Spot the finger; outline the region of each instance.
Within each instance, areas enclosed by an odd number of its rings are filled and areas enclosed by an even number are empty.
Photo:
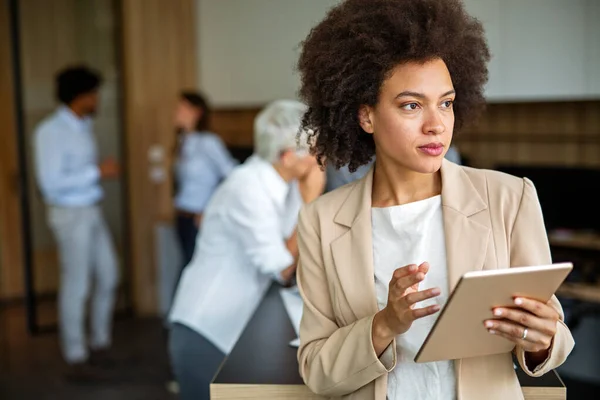
[[[502,337],[514,343],[525,351],[530,352],[537,352],[546,349],[540,344],[517,338],[503,332],[495,330],[489,330],[489,333],[493,335]]]
[[[410,310],[410,314],[412,318],[413,321],[419,319],[423,318],[430,315],[434,314],[440,311],[441,307],[438,305],[433,305],[431,306],[422,308],[412,309]]]
[[[403,297],[404,302],[405,301],[406,305],[410,307],[419,302],[432,298],[439,296],[441,294],[441,290],[438,288],[434,288],[425,290],[408,294]]]
[[[418,270],[418,268],[416,264],[410,264],[395,270],[392,276],[391,283],[393,282],[394,283],[400,279],[409,275],[412,274]]]
[[[421,272],[426,275],[428,273],[429,269],[429,263],[427,262],[423,262],[417,267],[417,271]],[[415,292],[419,290],[419,283],[417,283],[409,287]]]
[[[526,328],[520,325],[504,320],[494,320],[490,321],[486,321],[485,325],[492,334],[497,333],[501,333],[508,337],[513,338],[515,342],[521,345],[529,344],[535,346],[540,350],[547,349],[550,345],[552,336],[547,335],[534,329],[527,328],[527,334],[525,339],[523,339],[524,332]]]
[[[422,272],[425,274],[427,274],[430,268],[430,266],[428,262],[422,262],[418,267],[418,271]]]
[[[502,337],[514,343],[519,346],[524,348],[526,350],[530,347],[531,343],[528,343],[522,339],[516,338],[503,332],[496,330],[488,330],[489,333],[496,336]]]
[[[516,323],[521,326],[540,331],[551,336],[555,335],[556,327],[556,321],[546,320],[539,317],[527,311],[519,309],[497,308],[493,312],[495,317],[499,317]]]
[[[489,330],[503,333],[515,339],[523,339],[525,327],[509,321],[505,320],[489,320],[485,322],[485,327]],[[533,333],[529,333],[529,327],[528,329],[527,338],[529,341],[533,341],[532,337]]]
[[[420,283],[425,278],[425,274],[421,272],[417,272],[417,273],[406,276],[401,278],[397,280],[395,284],[395,288],[399,291],[399,293],[403,295],[406,290],[412,286]]]
[[[552,307],[546,303],[537,300],[521,297],[516,297],[514,300],[515,305],[539,317],[544,319],[548,319],[558,321],[559,317],[560,317],[557,311]]]

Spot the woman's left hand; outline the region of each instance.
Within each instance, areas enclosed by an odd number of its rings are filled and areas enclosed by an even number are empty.
[[[522,348],[527,352],[534,353],[546,352],[550,347],[557,330],[557,323],[559,319],[559,315],[557,311],[548,304],[531,299],[519,297],[514,300],[516,308],[504,308],[502,307],[493,309],[494,315],[497,319],[486,320],[484,323],[489,332],[496,335],[501,336],[513,342]]]

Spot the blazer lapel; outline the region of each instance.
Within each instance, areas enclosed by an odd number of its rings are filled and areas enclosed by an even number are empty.
[[[378,311],[374,282],[373,254],[372,248],[371,198],[373,167],[360,181],[355,184],[346,200],[343,204],[334,218],[334,222],[348,229],[341,236],[331,243],[331,249],[338,276],[344,292],[345,298],[357,319],[365,317]]]
[[[371,198],[374,167],[365,176],[355,184],[334,218],[334,222],[342,226],[345,232],[331,243],[332,255],[345,298],[356,318],[360,319],[378,311],[374,282],[374,273],[372,243]],[[481,197],[463,168],[444,159],[442,166],[442,202],[450,292],[464,273],[473,270],[481,270],[484,264],[490,232],[489,228],[475,220],[474,216],[487,208],[487,204]]]
[[[463,168],[444,159],[442,167],[442,201],[446,248],[448,274],[449,278],[449,288],[451,292],[463,274],[469,271],[482,269],[484,264],[490,232],[488,227],[480,223],[473,217],[487,208],[487,204],[481,197]]]
[[[442,195],[443,219],[445,235],[449,293],[454,289],[463,274],[472,270],[481,270],[484,264],[490,232],[489,228],[476,221],[474,216],[487,208],[487,204],[481,197],[463,168],[444,159],[442,166]],[[459,400],[463,398],[462,394],[463,380],[463,360],[455,360],[454,367],[457,379],[458,396]]]

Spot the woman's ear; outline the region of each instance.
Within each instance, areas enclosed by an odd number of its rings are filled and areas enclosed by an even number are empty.
[[[286,150],[281,152],[279,159],[281,165],[287,168],[293,163],[294,159],[294,152],[290,150]]]
[[[372,109],[369,105],[361,105],[359,109],[358,118],[359,116],[359,123],[362,128],[366,133],[373,134],[374,130],[373,124],[371,119]]]

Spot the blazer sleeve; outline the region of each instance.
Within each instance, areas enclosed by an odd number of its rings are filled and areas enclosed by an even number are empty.
[[[316,394],[326,396],[344,396],[359,389],[392,370],[396,366],[395,339],[379,358],[375,352],[372,342],[372,328],[373,316],[363,318],[341,328],[336,322],[323,261],[320,236],[315,226],[317,221],[313,203],[302,209],[299,219],[298,230],[299,250],[300,254],[297,275],[298,286],[304,302],[303,312],[300,328],[300,344],[298,354],[300,373],[306,385]]]
[[[510,267],[550,264],[552,262],[547,234],[545,227],[541,208],[534,185],[529,179],[523,178],[523,192],[510,237]],[[557,298],[553,296],[550,301],[550,305],[556,309],[560,316],[557,326],[557,331],[553,340],[547,360],[538,366],[532,371],[527,367],[524,350],[518,345],[515,350],[518,361],[523,370],[530,376],[538,377],[558,367],[564,362],[574,346],[574,340],[568,328],[564,322],[564,314],[561,306]]]

